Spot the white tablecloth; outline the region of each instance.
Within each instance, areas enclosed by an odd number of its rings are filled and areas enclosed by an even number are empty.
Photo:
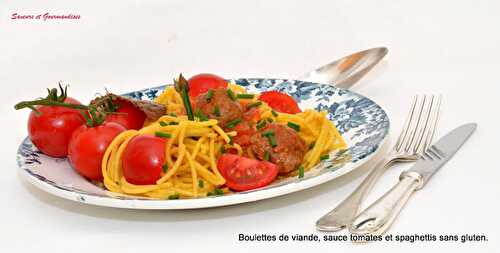
[[[498,203],[500,174],[498,145],[500,122],[498,103],[500,99],[499,79],[500,39],[499,27],[500,5],[497,1],[335,1],[82,1],[75,3],[64,1],[0,1],[0,78],[2,90],[0,196],[0,247],[10,252],[31,250],[77,252],[112,252],[119,248],[126,252],[158,248],[163,252],[230,252],[271,250],[302,252],[313,248],[341,252],[360,250],[367,252],[421,252],[424,248],[453,250],[459,252],[492,252],[499,249],[498,217],[500,210]],[[18,101],[41,96],[47,87],[53,87],[61,80],[70,84],[70,93],[85,102],[106,88],[118,93],[166,83],[181,72],[188,76],[200,72],[213,72],[225,77],[279,77],[290,78],[349,53],[376,46],[387,46],[390,52],[383,62],[353,89],[385,107],[391,119],[391,142],[395,139],[401,127],[412,96],[417,93],[441,93],[445,97],[437,137],[463,123],[478,122],[478,130],[461,150],[432,180],[424,189],[414,195],[389,232],[393,234],[485,234],[490,241],[478,243],[412,243],[386,242],[363,245],[328,242],[301,243],[293,242],[258,243],[238,241],[238,234],[305,234],[316,233],[314,221],[355,189],[366,173],[366,168],[309,190],[258,202],[214,209],[179,211],[155,211],[123,210],[85,205],[52,196],[35,188],[19,177],[15,159],[16,149],[26,134],[27,111],[14,111],[13,105]],[[406,166],[398,166],[386,173],[365,202],[365,206],[382,194],[396,182],[399,174]],[[73,14],[82,16],[77,20],[12,20],[12,14],[33,15],[48,13],[53,14]]]

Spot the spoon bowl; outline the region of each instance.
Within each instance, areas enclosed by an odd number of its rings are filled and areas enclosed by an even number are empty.
[[[367,73],[388,53],[388,49],[385,47],[377,47],[354,53],[320,67],[299,77],[299,80],[336,85],[336,87],[348,89],[364,76]]]

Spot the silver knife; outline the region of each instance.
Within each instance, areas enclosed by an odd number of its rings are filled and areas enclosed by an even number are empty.
[[[393,188],[356,217],[349,226],[349,231],[354,234],[360,235],[365,234],[379,235],[384,233],[388,229],[407,201],[412,193],[424,187],[429,180],[460,148],[474,131],[477,127],[477,123],[468,123],[453,130],[430,147],[425,152],[416,163],[414,166],[400,175],[399,181]]]

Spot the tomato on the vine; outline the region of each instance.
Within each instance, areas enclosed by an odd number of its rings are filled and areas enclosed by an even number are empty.
[[[44,105],[35,107],[38,113],[31,111],[28,122],[28,129],[29,137],[33,144],[44,154],[54,157],[66,157],[67,155],[68,145],[73,131],[79,127],[84,123],[84,119],[79,110],[60,106],[47,106]],[[82,104],[78,101],[67,96],[63,102],[80,105]]]
[[[140,135],[132,138],[127,145],[123,154],[122,159],[123,174],[127,182],[138,185],[154,184],[161,176],[161,172],[168,169],[165,164],[165,147],[166,139],[150,135]]]
[[[109,145],[117,135],[126,130],[122,125],[111,122],[105,122],[102,124],[97,126],[91,127],[84,125],[81,126],[73,132],[69,143],[68,152],[68,159],[73,168],[83,176],[92,180],[101,180],[103,179],[101,167],[101,163],[105,152]]]
[[[106,122],[114,122],[122,125],[127,129],[132,129],[137,130],[143,127],[144,122],[146,118],[146,114],[143,111],[136,107],[130,102],[124,100],[120,100],[116,103],[117,109],[106,117]]]
[[[208,90],[212,89],[221,88],[227,88],[228,85],[226,80],[223,79],[223,78],[213,74],[203,73],[204,74],[199,74],[191,77],[188,81],[189,89],[189,95],[192,99],[200,94],[202,94],[208,92]]]

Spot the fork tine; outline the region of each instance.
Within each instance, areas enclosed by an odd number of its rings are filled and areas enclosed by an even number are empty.
[[[399,136],[395,146],[395,150],[400,150],[403,145],[405,140],[408,135],[408,131],[410,127],[410,125],[413,120],[415,113],[416,105],[419,97],[417,96],[419,95],[415,95],[410,109],[409,114],[406,119],[404,126]]]
[[[416,134],[415,142],[413,144],[412,142],[413,152],[418,154],[422,152],[423,152],[425,145],[425,137],[427,136],[430,129],[432,118],[432,113],[431,113],[434,106],[435,100],[435,96],[431,94],[430,98],[430,102],[425,104],[425,112],[422,116],[422,121],[423,119],[424,125],[420,127],[419,126],[419,130]]]
[[[440,94],[437,99],[436,104],[436,105],[433,112],[432,113],[432,121],[430,125],[431,128],[429,130],[427,135],[425,139],[425,142],[423,146],[423,150],[427,150],[432,143],[434,136],[438,120],[439,120],[440,109],[442,100],[442,95]]]
[[[413,144],[414,146],[415,137],[419,128],[421,124],[422,119],[422,115],[426,100],[427,100],[427,96],[425,95],[424,95],[422,100],[419,104],[418,102],[419,107],[418,108],[418,115],[417,119],[411,128],[410,134],[407,143],[406,141],[405,149],[404,147],[405,152],[409,152],[412,148]]]

